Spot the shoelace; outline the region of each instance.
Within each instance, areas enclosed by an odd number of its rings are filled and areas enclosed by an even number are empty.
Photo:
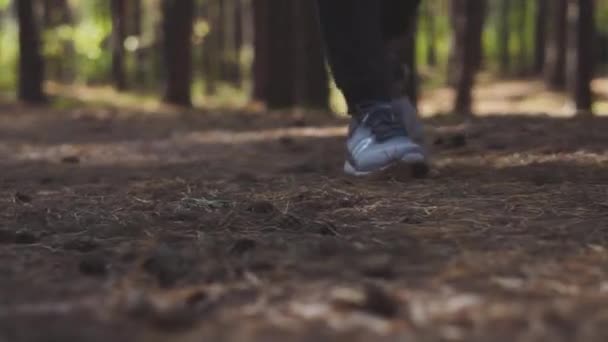
[[[403,123],[399,119],[390,106],[375,106],[366,110],[366,114],[361,118],[361,123],[369,127],[375,136],[377,141],[380,142],[386,141],[392,138],[400,136],[406,136],[407,133]]]

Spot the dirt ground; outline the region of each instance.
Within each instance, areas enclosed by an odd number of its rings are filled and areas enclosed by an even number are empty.
[[[433,170],[429,177],[398,182],[353,180],[342,175],[344,121],[313,113],[308,116],[235,112],[138,112],[104,108],[37,109],[8,104],[0,106],[0,342],[43,341],[220,341],[608,341],[608,119],[558,119],[547,116],[487,116],[466,122],[448,117],[429,119],[430,143],[434,151]]]

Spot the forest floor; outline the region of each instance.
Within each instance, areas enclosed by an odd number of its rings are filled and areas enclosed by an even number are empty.
[[[524,115],[487,115],[465,122],[450,116],[427,119],[434,156],[433,170],[427,178],[402,181],[368,181],[342,176],[344,120],[316,113],[307,115],[278,113],[141,111],[87,106],[61,109],[32,108],[7,103],[0,106],[0,342],[45,341],[218,341],[603,341],[608,340],[608,118],[574,119]]]

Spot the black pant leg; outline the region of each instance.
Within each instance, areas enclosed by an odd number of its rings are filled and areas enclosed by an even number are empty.
[[[319,15],[326,48],[326,53],[337,85],[343,92],[351,109],[358,104],[373,101],[390,101],[390,69],[387,64],[387,58],[384,46],[384,25],[383,0],[318,0]]]
[[[407,33],[412,28],[412,24],[411,20],[420,4],[421,0],[381,0],[383,7],[383,29],[385,42]]]

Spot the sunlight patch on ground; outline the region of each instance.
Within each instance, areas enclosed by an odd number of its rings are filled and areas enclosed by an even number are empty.
[[[547,115],[554,117],[571,117],[573,113],[572,106],[569,102],[565,93],[548,91],[541,80],[485,80],[479,83],[474,91],[474,112],[480,116],[508,114]],[[174,111],[177,109],[162,105],[158,94],[139,94],[131,92],[119,92],[109,86],[63,85],[52,82],[47,82],[47,90],[50,94],[59,98],[54,105],[60,109],[65,109],[77,106],[83,103],[134,110],[155,111]],[[424,117],[431,117],[440,113],[450,113],[454,96],[452,89],[445,87],[425,91],[421,94],[420,107]],[[248,106],[244,94],[231,90],[223,89],[217,99],[202,99],[195,96],[195,103],[198,108],[214,109],[225,108],[242,108]],[[598,116],[608,115],[608,78],[597,78],[592,84],[596,97],[594,108]],[[331,91],[331,108],[334,112],[342,114],[346,113],[346,104],[336,87],[332,84]]]
[[[306,138],[324,138],[341,137],[346,134],[346,128],[342,126],[323,127],[287,128],[238,132],[224,130],[184,133],[177,132],[167,139],[160,139],[153,141],[143,140],[108,142],[89,142],[77,144],[41,144],[31,143],[15,145],[0,143],[0,154],[4,160],[19,161],[59,161],[66,157],[73,156],[79,156],[89,165],[138,164],[154,162],[167,162],[172,163],[194,161],[205,158],[210,151],[224,150],[231,147],[246,148],[252,147],[256,144],[274,142],[284,137],[299,139]]]
[[[499,80],[497,81],[480,82],[474,92],[474,110],[477,115],[481,116],[507,114],[511,114],[548,115],[552,117],[571,117],[574,113],[565,93],[547,91],[542,81],[534,80],[511,80],[505,81]],[[420,103],[421,111],[424,116],[432,116],[437,113],[450,113],[454,95],[452,90],[446,87],[427,91],[422,94]],[[593,89],[596,95],[596,101],[594,108],[598,116],[608,115],[608,78],[598,78],[593,83]]]

